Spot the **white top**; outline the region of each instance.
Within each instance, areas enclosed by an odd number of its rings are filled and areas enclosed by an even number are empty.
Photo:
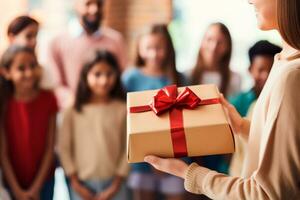
[[[241,91],[241,77],[238,73],[234,72],[231,71],[230,81],[229,84],[227,96],[231,96],[236,94]],[[214,84],[218,86],[219,89],[221,86],[221,75],[219,72],[211,71],[205,71],[203,74],[202,80],[202,84]]]

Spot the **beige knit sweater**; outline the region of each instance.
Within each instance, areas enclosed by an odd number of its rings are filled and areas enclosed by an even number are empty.
[[[220,199],[241,200],[245,199],[254,200],[270,199],[275,200],[279,199],[288,200],[300,199],[300,59],[296,59],[291,61],[284,60],[280,60],[278,54],[275,58],[275,62],[265,86],[258,100],[254,110],[249,135],[246,161],[243,168],[243,177],[233,177],[227,176],[194,164],[190,165],[187,171],[185,179],[185,187],[188,191],[199,194],[203,194],[213,199]]]
[[[123,177],[127,175],[129,168],[126,155],[126,110],[125,103],[118,101],[113,101],[104,105],[88,105],[84,106],[81,113],[76,112],[73,108],[67,110],[64,114],[62,126],[58,138],[58,151],[61,162],[67,176],[68,175],[77,174],[80,180],[98,180],[111,178],[116,175],[123,176]]]

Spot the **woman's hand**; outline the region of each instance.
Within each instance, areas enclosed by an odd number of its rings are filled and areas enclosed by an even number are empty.
[[[158,170],[174,175],[180,177],[184,179],[185,177],[186,172],[188,168],[188,165],[183,161],[179,159],[171,158],[163,159],[165,158],[160,158],[156,156],[149,155],[144,158],[144,161],[150,164],[155,168]]]
[[[241,116],[233,105],[228,102],[224,97],[223,94],[221,94],[220,99],[221,99],[221,103],[225,109],[225,111],[229,119],[231,126],[232,127],[235,134],[239,134],[242,133],[248,135],[249,127],[249,122],[243,118]]]

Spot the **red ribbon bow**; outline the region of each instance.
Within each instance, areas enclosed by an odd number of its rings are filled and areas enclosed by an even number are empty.
[[[149,105],[141,106],[130,107],[130,113],[137,113],[149,111],[153,111],[157,116],[165,112],[169,111],[170,122],[172,142],[173,145],[174,157],[183,157],[187,156],[187,148],[183,120],[183,114],[182,109],[194,109],[201,105],[208,105],[213,104],[220,103],[219,98],[212,99],[202,100],[190,89],[187,86],[179,95],[178,93],[176,85],[170,85],[172,86],[167,86],[157,92],[152,101]]]
[[[158,93],[154,96],[153,100],[150,104],[151,109],[158,115],[173,108],[180,109],[184,108],[189,109],[193,109],[198,106],[201,100],[200,99],[194,92],[187,87],[178,95],[178,93],[176,85],[172,85],[164,88],[158,91]]]

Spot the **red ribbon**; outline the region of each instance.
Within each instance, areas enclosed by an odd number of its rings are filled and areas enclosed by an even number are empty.
[[[194,109],[201,105],[208,105],[220,103],[220,99],[217,98],[202,100],[190,89],[186,86],[181,93],[178,93],[176,85],[170,85],[172,86],[167,86],[157,92],[153,99],[149,105],[139,106],[130,107],[130,113],[138,113],[150,111],[152,110],[157,116],[165,112],[169,111],[170,124],[171,130],[171,135],[174,154],[174,157],[183,157],[187,156],[187,148],[183,120],[183,114],[182,109]]]

